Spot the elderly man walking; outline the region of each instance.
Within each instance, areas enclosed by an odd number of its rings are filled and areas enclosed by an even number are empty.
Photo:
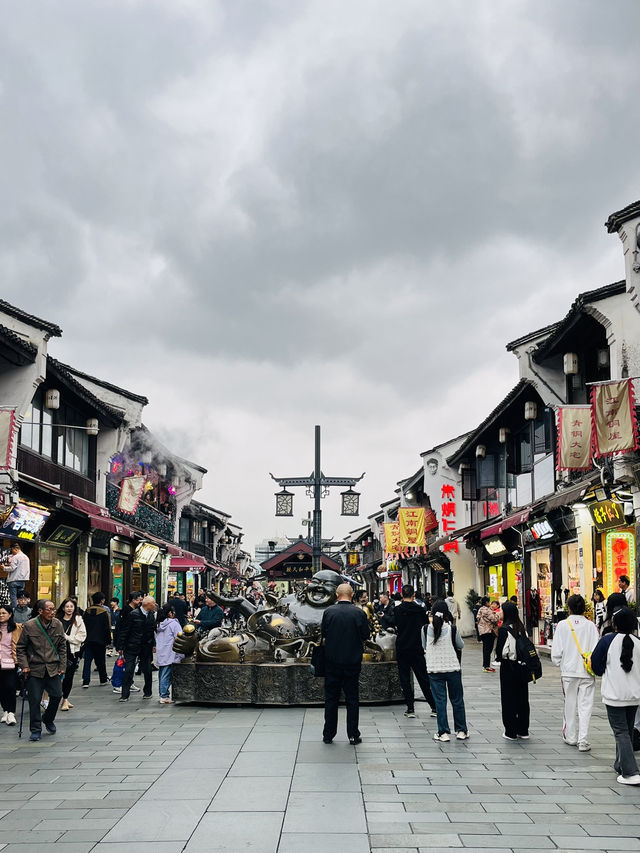
[[[330,744],[337,733],[338,717],[338,707],[341,690],[344,690],[347,715],[347,733],[350,744],[355,745],[361,742],[359,727],[359,687],[358,682],[362,661],[364,641],[370,637],[370,631],[368,621],[364,611],[352,603],[353,591],[349,583],[342,583],[336,589],[337,603],[326,609],[322,617],[321,630],[325,645],[325,716],[323,738],[324,744]]]
[[[55,734],[56,728],[54,721],[62,696],[62,677],[66,672],[67,644],[62,623],[54,617],[55,609],[53,602],[46,600],[38,600],[36,607],[38,616],[24,623],[16,648],[17,664],[26,678],[30,712],[30,741],[37,741],[41,739],[42,723],[50,734]],[[50,698],[46,710],[42,714],[41,705],[42,697],[45,690]]]
[[[145,596],[142,600],[140,606],[133,610],[120,630],[118,636],[120,649],[125,661],[125,667],[120,702],[125,702],[129,700],[137,658],[139,658],[140,670],[144,677],[143,699],[151,699],[152,691],[152,660],[155,643],[155,599],[151,596]]]

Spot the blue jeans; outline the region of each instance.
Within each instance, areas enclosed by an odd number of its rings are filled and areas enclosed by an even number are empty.
[[[432,692],[436,706],[438,729],[438,734],[450,733],[447,711],[447,691],[452,706],[454,719],[454,727],[456,732],[467,732],[467,728],[461,674],[460,670],[451,672],[429,673],[429,678]]]
[[[15,610],[18,605],[17,599],[17,595],[18,591],[23,589],[25,585],[26,581],[7,581],[7,585],[10,599],[10,603],[11,607]]]
[[[172,682],[172,665],[167,665],[163,666],[160,666],[158,675],[159,681],[159,692],[160,698],[171,698],[170,694]]]

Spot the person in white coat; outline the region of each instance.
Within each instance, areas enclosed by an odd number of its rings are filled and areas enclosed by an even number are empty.
[[[578,747],[579,751],[589,751],[591,747],[588,740],[589,727],[595,695],[595,677],[587,672],[582,654],[591,654],[600,639],[596,625],[585,617],[585,599],[580,595],[574,594],[569,597],[567,603],[569,614],[568,618],[558,623],[553,639],[551,651],[551,659],[553,664],[560,667],[564,699],[563,726],[563,740],[569,745]]]

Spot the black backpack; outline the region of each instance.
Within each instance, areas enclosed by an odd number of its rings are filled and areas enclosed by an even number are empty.
[[[542,667],[540,659],[533,643],[526,634],[521,634],[516,637],[516,657],[518,662],[527,668],[528,672],[528,680],[535,683],[542,675]]]

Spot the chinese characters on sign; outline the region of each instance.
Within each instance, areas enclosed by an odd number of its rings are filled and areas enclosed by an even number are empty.
[[[623,505],[611,500],[607,500],[591,503],[588,507],[596,529],[600,532],[617,528],[625,525]]]
[[[456,505],[455,486],[452,484],[443,484],[441,490],[441,529],[442,535],[447,535],[453,532],[457,528],[456,515]],[[457,538],[456,540],[445,542],[442,548],[443,553],[451,552],[459,554],[459,544]]]
[[[145,484],[145,476],[137,476],[125,477],[121,482],[120,493],[117,508],[120,512],[135,515]]]
[[[576,406],[574,407],[559,407],[557,414],[558,438],[558,447],[557,470],[589,470],[591,466],[592,428],[592,406]]]
[[[605,383],[595,386],[592,390],[592,401],[595,423],[595,433],[594,440],[596,457],[638,449],[637,427],[634,404],[634,387],[630,378],[622,381]]]
[[[9,513],[4,521],[0,530],[0,535],[4,534],[17,537],[18,538],[31,540],[35,539],[44,525],[49,515],[47,511],[21,504],[17,504]]]
[[[418,553],[424,550],[426,545],[425,532],[425,511],[423,507],[404,507],[399,509],[398,513],[398,517],[400,533],[400,550],[406,553],[409,552]]]
[[[357,566],[359,562],[358,555],[358,551],[348,551],[348,566]]]
[[[621,575],[627,575],[630,579],[631,589],[635,589],[635,537],[632,532],[624,531],[613,531],[605,534],[606,562],[606,587],[605,592],[607,596],[614,592],[619,592],[618,582]]]
[[[383,524],[385,543],[385,555],[388,557],[397,555],[400,551],[400,534],[399,523],[390,523],[388,522]]]

